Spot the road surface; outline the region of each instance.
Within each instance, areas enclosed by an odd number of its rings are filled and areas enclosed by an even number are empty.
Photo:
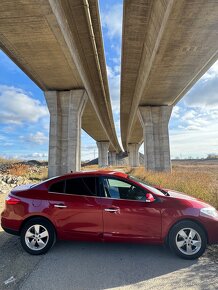
[[[48,290],[80,290],[121,289],[198,289],[206,290],[207,289],[218,289],[218,247],[213,247],[209,248],[203,257],[195,261],[189,261],[183,260],[175,256],[163,247],[132,244],[104,243],[72,242],[57,242],[55,246],[45,255],[41,256],[32,256],[23,251],[20,244],[19,237],[9,235],[0,230],[0,289],[27,290],[43,289]]]

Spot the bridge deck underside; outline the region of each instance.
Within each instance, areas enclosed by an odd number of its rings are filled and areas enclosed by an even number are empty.
[[[56,90],[60,91],[84,88],[87,90],[89,97],[82,120],[83,129],[92,137],[97,141],[102,141],[109,140],[111,143],[111,149],[120,151],[120,147],[116,135],[112,114],[106,71],[99,15],[97,1],[89,0],[89,5],[90,19],[87,15],[87,9],[81,0],[70,1],[66,0],[60,1],[35,0],[23,1],[14,1],[2,0],[0,7],[0,47],[43,91]],[[65,18],[67,23],[68,31],[64,34],[62,30],[61,15],[58,20],[54,12],[57,4],[62,8],[58,10]],[[91,21],[97,51],[94,51],[89,20]]]
[[[217,59],[218,43],[218,1],[199,1],[195,0],[167,1],[166,0],[154,1],[126,0],[124,4],[122,57],[121,92],[121,132],[124,148],[127,148],[127,143],[140,143],[143,139],[143,132],[137,114],[138,106],[150,106],[169,105],[176,104],[193,85],[207,70]]]

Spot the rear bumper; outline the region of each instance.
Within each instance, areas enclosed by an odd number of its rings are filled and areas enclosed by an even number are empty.
[[[3,213],[2,212],[1,221],[1,226],[5,232],[15,235],[19,235],[19,234],[21,223],[22,222],[17,220],[11,219],[4,217]]]

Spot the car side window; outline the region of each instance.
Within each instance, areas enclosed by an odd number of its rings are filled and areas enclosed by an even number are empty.
[[[140,188],[133,185],[129,183],[125,182],[121,180],[109,178],[104,178],[103,185],[106,198],[107,197],[113,198],[116,199],[138,200],[146,200],[146,192]]]
[[[94,177],[86,177],[82,178],[77,178],[67,179],[66,182],[66,188],[65,193],[75,195],[95,196],[97,196],[96,183],[96,178]]]
[[[52,184],[49,189],[49,192],[62,193],[66,192],[65,191],[65,180],[63,180]]]

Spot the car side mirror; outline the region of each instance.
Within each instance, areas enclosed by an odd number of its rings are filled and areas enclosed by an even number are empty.
[[[154,196],[150,193],[146,193],[146,202],[151,203],[149,202],[154,202],[155,200]]]

